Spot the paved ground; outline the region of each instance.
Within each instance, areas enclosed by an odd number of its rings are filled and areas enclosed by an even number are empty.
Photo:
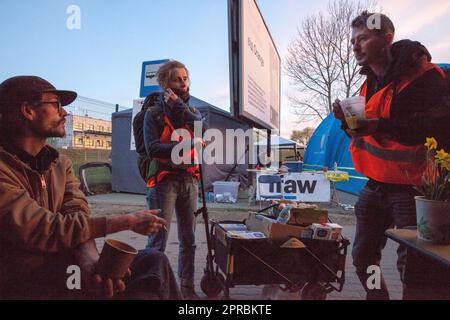
[[[389,288],[392,299],[401,299],[401,285],[395,264],[396,260],[396,252],[397,244],[389,240],[387,246],[383,252],[382,269]],[[136,195],[114,194],[90,197],[89,201],[95,214],[97,207],[101,208],[103,206],[112,204],[113,208],[117,211],[123,210],[123,208],[138,208],[145,205],[145,197]],[[359,300],[364,299],[365,293],[354,272],[351,256],[351,244],[346,263],[346,278],[344,289],[341,293],[333,292],[328,295],[327,299],[334,300]],[[262,295],[263,286],[237,286],[229,291],[232,299],[244,300],[267,299],[294,300],[300,298],[298,293],[288,293],[280,291],[270,297],[267,295]],[[196,272],[195,277],[197,293],[204,299],[208,299],[201,291],[199,286],[206,260],[207,249],[204,225],[200,219],[196,232],[197,249],[196,258]],[[243,206],[223,204],[211,204],[210,214],[213,218],[224,219],[235,219],[239,220],[245,215]],[[176,221],[174,218],[170,231],[168,244],[166,253],[170,260],[175,273],[177,269],[178,241],[176,234]],[[146,244],[146,237],[130,232],[122,232],[109,237],[119,239],[134,246],[138,249],[144,248]],[[333,214],[333,217],[337,218],[337,222],[344,226],[344,234],[352,243],[355,231],[354,220],[350,213],[344,215]],[[103,246],[104,239],[98,239],[97,242],[99,249]],[[100,214],[107,214],[104,211]]]

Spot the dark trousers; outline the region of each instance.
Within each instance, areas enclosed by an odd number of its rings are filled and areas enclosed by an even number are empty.
[[[132,273],[131,277],[125,279],[126,287],[126,291],[115,296],[115,299],[182,300],[182,298],[174,275],[167,257],[162,253],[156,250],[150,249],[140,250],[130,268]],[[81,288],[81,290],[68,290],[66,282],[69,276],[66,272],[68,265],[74,264],[61,257],[61,259],[57,259],[52,263],[42,267],[34,272],[32,277],[27,279],[17,280],[7,285],[2,291],[1,298],[3,299],[24,300],[61,300],[94,299],[94,297]]]
[[[389,228],[394,226],[400,228],[416,225],[416,216],[414,196],[419,195],[412,187],[387,184],[380,183],[370,180],[365,187],[361,190],[359,198],[355,206],[356,223],[356,232],[353,247],[352,255],[357,274],[363,286],[366,290],[368,299],[388,299],[389,295],[385,282],[381,275],[381,289],[369,289],[366,282],[371,274],[367,267],[380,265],[382,251],[386,244],[387,239],[384,232]],[[402,281],[406,259],[406,248],[400,245],[397,251],[398,256],[397,265]]]

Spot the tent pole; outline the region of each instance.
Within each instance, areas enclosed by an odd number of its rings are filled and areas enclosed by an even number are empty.
[[[268,135],[267,138],[267,156],[269,160],[270,158],[269,164],[268,162],[267,167],[271,167],[271,158],[270,160],[271,152],[271,129],[268,129],[267,134]]]
[[[240,161],[242,160],[242,157],[246,156],[249,150],[249,143],[246,147],[245,151],[243,155],[239,160],[238,158],[238,162],[234,164],[234,165],[230,171],[229,172],[225,180],[226,181],[228,181],[231,176],[235,170],[237,166],[238,166]]]
[[[260,139],[259,129],[256,129],[257,141],[256,147],[257,161],[257,165],[260,165],[259,152],[260,148],[259,150],[259,137]]]

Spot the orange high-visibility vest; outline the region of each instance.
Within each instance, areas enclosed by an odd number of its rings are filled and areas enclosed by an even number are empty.
[[[385,137],[381,133],[363,137],[355,138],[351,142],[350,150],[355,169],[360,173],[371,179],[381,182],[394,184],[413,185],[420,185],[422,175],[426,167],[426,150],[423,144],[412,146],[406,146],[398,142],[389,139]],[[380,118],[389,119],[394,91],[394,84],[391,83],[373,95],[368,101],[366,97],[365,115],[367,119]],[[412,82],[430,70],[436,69],[444,79],[445,75],[439,67],[426,61],[422,66],[414,75],[403,78],[396,88],[397,95],[401,92]],[[363,86],[360,93],[361,96],[367,97],[367,80]]]
[[[174,171],[168,170],[163,168],[174,167],[179,169],[179,166],[173,165],[170,159],[162,159],[158,158],[157,161],[162,165],[162,169],[158,170],[157,174],[154,176],[151,176],[147,182],[147,187],[155,187],[155,178],[156,176],[156,182],[162,181],[167,175],[172,174],[179,174],[180,170]],[[163,131],[160,138],[160,143],[167,144],[173,142],[171,138],[173,133],[178,141],[182,141],[183,137],[179,136],[168,118],[165,114],[164,119],[165,122]],[[191,150],[191,159],[195,165],[183,167],[183,170],[191,174],[198,180],[200,179],[199,173],[198,156],[196,151],[194,147]],[[192,131],[187,125],[182,128],[188,130],[191,140],[194,136]]]

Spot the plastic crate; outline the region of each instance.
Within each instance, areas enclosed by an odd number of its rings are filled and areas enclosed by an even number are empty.
[[[213,183],[214,193],[214,198],[216,202],[235,203],[237,202],[238,196],[238,192],[240,183],[239,182],[229,181],[217,181]]]

